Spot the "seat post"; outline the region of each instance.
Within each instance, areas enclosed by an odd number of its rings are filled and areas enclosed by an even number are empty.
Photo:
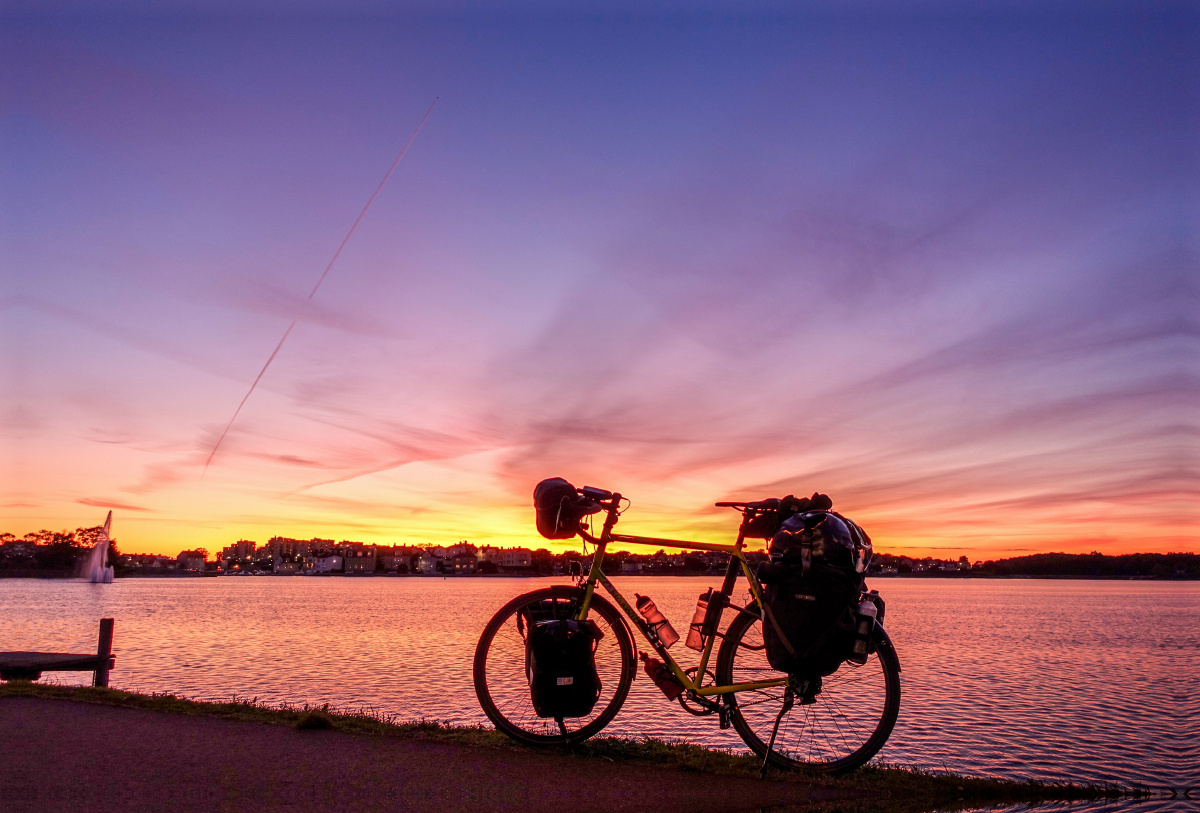
[[[741,570],[739,559],[736,555],[731,555],[720,591],[724,595],[728,597],[732,595],[736,580]],[[744,526],[738,530],[739,532],[735,547],[739,553],[744,543]]]

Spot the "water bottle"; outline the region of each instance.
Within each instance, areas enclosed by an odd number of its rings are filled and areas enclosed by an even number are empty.
[[[664,648],[668,648],[679,640],[679,636],[670,623],[657,608],[653,601],[648,597],[635,593],[637,610],[643,615],[652,631],[656,633],[660,643]]]
[[[703,651],[704,642],[702,631],[707,611],[709,598],[712,593],[711,589],[705,593],[700,595],[689,629],[689,633],[685,642],[686,646],[698,651]]]
[[[859,603],[856,619],[855,636],[849,660],[859,664],[866,664],[869,646],[878,612],[878,608],[872,600],[865,598]]]
[[[656,658],[650,657],[643,651],[639,656],[644,664],[645,672],[670,701],[675,701],[682,693],[684,688],[665,665]]]

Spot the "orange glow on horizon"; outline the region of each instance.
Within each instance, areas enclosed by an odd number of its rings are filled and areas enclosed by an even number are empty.
[[[1197,552],[1196,539],[1185,521],[1146,524],[1143,512],[1115,506],[1106,519],[1079,517],[1081,506],[1021,513],[1017,522],[1009,510],[986,513],[977,509],[946,510],[944,506],[894,505],[887,509],[838,504],[835,493],[835,508],[860,523],[871,536],[876,552],[920,558],[987,560],[1047,552],[1124,554],[1154,552]],[[535,530],[532,504],[494,503],[459,504],[439,509],[396,510],[404,516],[366,516],[348,521],[336,512],[307,512],[303,518],[266,518],[218,522],[186,517],[180,520],[155,516],[158,512],[123,511],[115,506],[113,535],[123,552],[175,555],[182,550],[203,547],[213,553],[243,538],[261,545],[273,536],[361,541],[369,544],[448,545],[464,539],[481,546],[544,548],[556,552],[582,549],[580,540],[544,540]],[[739,517],[733,510],[636,503],[618,523],[618,532],[677,540],[729,544],[735,540]],[[103,506],[96,506],[93,514],[73,509],[57,517],[9,524],[8,531],[18,535],[43,528],[58,530],[92,526],[102,520]],[[611,549],[653,553],[645,547],[615,545]],[[761,549],[763,540],[749,540],[749,549]]]

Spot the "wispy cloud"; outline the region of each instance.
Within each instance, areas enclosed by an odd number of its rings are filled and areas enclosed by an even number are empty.
[[[155,510],[153,509],[113,500],[98,499],[92,498],[83,498],[75,500],[79,504],[102,508],[114,509],[127,511],[144,512],[149,512]]]

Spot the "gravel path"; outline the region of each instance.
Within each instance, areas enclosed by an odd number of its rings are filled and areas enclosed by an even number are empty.
[[[354,735],[330,731],[303,731],[257,723],[175,715],[51,699],[13,697],[0,699],[0,807],[6,813],[61,811],[290,811],[394,811],[561,813],[671,813],[724,813],[823,800],[830,796],[794,783],[711,776],[674,770],[623,766],[596,759],[582,759],[563,754],[483,749],[439,743]]]

